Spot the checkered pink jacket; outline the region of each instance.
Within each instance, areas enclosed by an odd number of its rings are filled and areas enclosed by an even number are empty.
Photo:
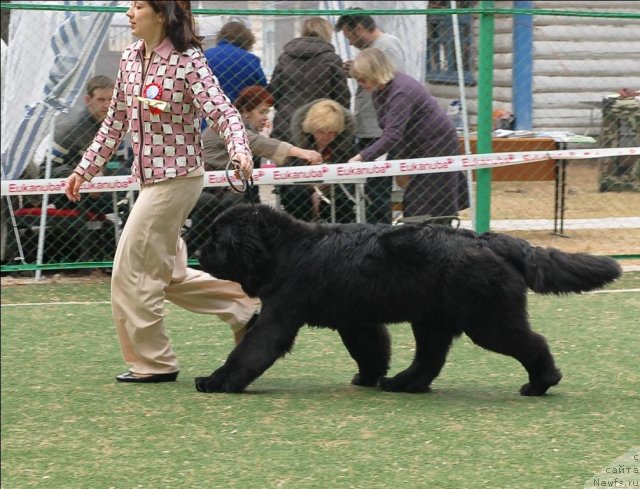
[[[202,116],[206,116],[209,125],[215,129],[224,141],[231,158],[240,153],[251,155],[245,130],[241,117],[222,90],[207,64],[206,59],[199,50],[192,48],[184,52],[177,52],[170,39],[166,38],[153,52],[143,85],[142,79],[143,59],[143,40],[138,41],[127,48],[123,53],[108,114],[91,144],[74,171],[90,181],[114,155],[126,130],[130,130],[134,160],[131,173],[141,184],[157,182],[185,175],[204,165],[200,130]],[[162,88],[156,99],[168,102],[165,111],[153,114],[147,103],[138,100],[138,96],[148,98],[146,90],[153,83]]]

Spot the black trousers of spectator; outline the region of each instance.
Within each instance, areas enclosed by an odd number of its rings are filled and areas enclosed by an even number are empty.
[[[392,216],[391,197],[392,193],[393,177],[376,177],[374,178],[369,178],[365,186],[365,193],[367,202],[366,213],[366,222],[374,224],[379,223],[391,224],[392,220]],[[362,150],[375,142],[378,138],[364,138],[358,140],[358,150]]]
[[[313,213],[312,198],[314,191],[311,185],[290,185],[286,186],[278,186],[277,190],[280,196],[280,204],[287,213],[296,218],[304,221],[311,222],[316,218]],[[335,217],[336,223],[351,223],[355,222],[355,214],[354,205],[349,198],[338,185],[334,185],[335,197],[334,203],[335,207]],[[331,222],[331,206],[323,201],[320,206],[320,215],[317,217],[324,222]],[[353,195],[355,190],[353,185],[347,184],[343,186],[349,194]]]

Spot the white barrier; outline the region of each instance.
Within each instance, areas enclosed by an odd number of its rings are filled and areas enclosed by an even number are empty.
[[[480,154],[384,161],[325,164],[309,166],[262,168],[254,170],[253,177],[255,185],[280,185],[304,182],[336,182],[361,178],[475,170],[535,162],[549,159],[560,160],[588,159],[615,156],[640,155],[640,147],[623,148],[577,149],[567,150]],[[9,180],[1,182],[1,196],[11,196],[64,193],[65,179],[31,179],[29,180]],[[139,189],[139,185],[129,176],[112,176],[108,177],[97,177],[81,186],[81,192],[127,191]],[[224,171],[206,172],[205,187],[215,187],[228,185]],[[234,176],[230,175],[233,183],[240,184]]]

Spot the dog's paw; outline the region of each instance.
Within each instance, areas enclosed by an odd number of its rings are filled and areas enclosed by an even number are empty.
[[[222,366],[207,377],[198,377],[194,378],[196,390],[200,392],[212,393],[216,392],[237,393],[243,392],[248,384],[246,380],[246,376],[242,375],[243,370],[235,370],[231,369],[226,366]]]
[[[232,382],[231,381],[229,373],[222,367],[207,377],[195,377],[195,386],[197,391],[206,393],[223,392],[234,393],[243,391],[245,387]]]
[[[546,392],[550,386],[546,386],[542,387],[533,385],[531,383],[527,383],[522,385],[519,392],[522,396],[543,396]]]
[[[541,396],[545,394],[549,388],[558,384],[562,378],[561,372],[557,369],[552,369],[547,372],[546,375],[536,378],[534,383],[530,382],[523,385],[519,391],[522,396]]]
[[[387,377],[382,377],[379,381],[380,388],[384,391],[395,392],[420,393],[426,393],[431,391],[431,387],[422,382],[401,382],[395,377],[391,378]]]
[[[378,383],[380,377],[379,375],[371,376],[365,376],[360,373],[356,373],[353,378],[351,382],[353,385],[365,387],[375,387]]]
[[[195,387],[198,392],[212,393],[217,392],[224,392],[223,387],[223,383],[221,379],[214,374],[210,376],[206,377],[195,377]]]

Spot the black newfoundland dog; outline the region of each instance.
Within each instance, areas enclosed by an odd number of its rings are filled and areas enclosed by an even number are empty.
[[[465,333],[480,347],[516,358],[528,372],[529,381],[521,387],[520,394],[538,397],[560,381],[561,376],[544,338],[531,330],[527,312],[527,289],[544,294],[561,294],[594,290],[621,276],[620,266],[611,258],[564,252],[532,246],[526,241],[503,234],[486,233],[479,235],[472,231],[433,225],[405,225],[399,226],[356,224],[332,225],[305,223],[264,205],[253,206],[243,205],[226,210],[212,223],[210,238],[200,250],[199,260],[204,270],[219,278],[239,282],[248,295],[262,299],[262,310],[258,320],[227,358],[226,362],[209,376],[195,378],[197,390],[203,392],[240,392],[291,349],[299,329],[305,324],[336,329],[359,369],[352,383],[363,386],[379,386],[385,391],[426,392],[442,368],[454,337]],[[408,368],[392,377],[386,377],[390,360],[390,339],[385,324],[410,322],[416,342],[415,358]]]

